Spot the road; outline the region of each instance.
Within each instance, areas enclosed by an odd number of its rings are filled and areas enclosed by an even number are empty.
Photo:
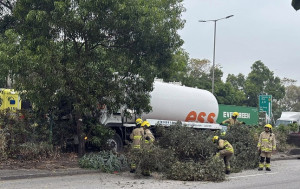
[[[116,174],[112,174],[96,173],[92,174],[56,177],[50,177],[27,179],[0,181],[0,189],[16,189],[21,188],[25,189],[46,188],[71,189],[113,189],[117,188],[124,189],[155,189],[159,188],[168,189],[192,189],[196,188],[207,189],[284,189],[300,189],[300,160],[295,159],[293,160],[285,160],[275,161],[271,163],[272,167],[272,171],[270,172],[253,170],[249,170],[238,173],[234,173],[226,177],[226,181],[218,183],[208,182],[189,182],[165,180],[160,179],[157,175],[147,178],[138,178],[132,174],[128,173]]]

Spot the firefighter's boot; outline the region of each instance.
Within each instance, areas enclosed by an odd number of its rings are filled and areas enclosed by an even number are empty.
[[[271,171],[270,167],[270,163],[268,161],[265,166],[266,167],[266,171]],[[270,161],[270,160],[269,159],[269,161]]]
[[[130,174],[131,173],[135,173],[136,171],[136,164],[132,163],[131,166]]]
[[[264,164],[260,162],[259,165],[258,171],[262,171],[264,166]]]

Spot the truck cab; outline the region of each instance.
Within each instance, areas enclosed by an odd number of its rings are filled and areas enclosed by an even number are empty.
[[[299,125],[300,123],[300,112],[282,112],[281,116],[280,118],[276,120],[276,124],[275,124],[276,126],[283,125],[287,125],[295,123]]]

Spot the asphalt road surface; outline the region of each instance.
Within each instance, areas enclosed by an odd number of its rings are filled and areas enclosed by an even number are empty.
[[[209,182],[189,182],[165,180],[160,179],[157,175],[147,178],[144,177],[138,178],[132,174],[128,173],[116,174],[110,174],[98,173],[81,175],[54,177],[50,177],[27,179],[0,181],[0,189],[37,189],[47,188],[64,189],[108,189],[114,189],[118,188],[123,189],[169,189],[192,189],[196,188],[207,189],[300,189],[300,160],[295,159],[293,160],[283,160],[271,162],[272,171],[270,172],[253,170],[249,170],[232,174],[226,177],[226,181],[217,183]]]

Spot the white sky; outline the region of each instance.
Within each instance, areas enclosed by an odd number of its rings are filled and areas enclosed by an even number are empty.
[[[183,48],[189,53],[190,58],[209,59],[212,63],[213,57],[213,44],[214,22],[198,22],[198,20],[209,20],[221,18],[231,15],[235,15],[228,19],[221,20],[217,22],[216,43],[216,54],[215,63],[221,66],[224,73],[224,79],[226,79],[228,74],[234,74],[243,73],[246,77],[251,70],[251,66],[255,61],[260,60],[277,76],[281,78],[285,77],[297,80],[297,85],[300,86],[300,11],[295,11],[291,5],[291,0],[184,0],[183,4],[187,11],[181,17],[186,20],[185,28],[178,32],[185,42]]]

